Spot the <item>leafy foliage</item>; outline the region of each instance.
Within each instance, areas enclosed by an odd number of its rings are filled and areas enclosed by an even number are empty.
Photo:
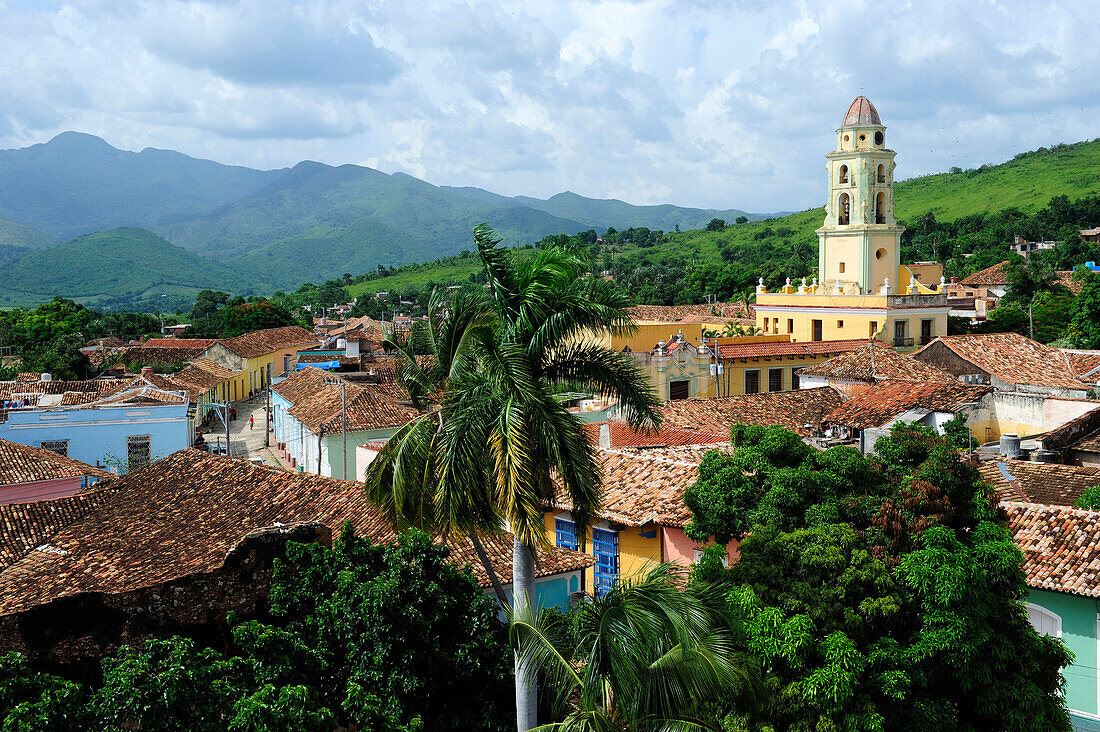
[[[1100,510],[1100,485],[1090,487],[1085,489],[1074,504],[1075,507],[1090,510]]]
[[[928,429],[902,425],[877,442],[875,459],[843,446],[817,453],[781,427],[733,427],[734,455],[712,452],[702,463],[698,483],[685,495],[694,516],[687,532],[697,538],[742,536],[740,560],[727,571],[711,564],[696,572],[696,580],[725,585],[733,616],[745,627],[744,645],[762,663],[772,692],[761,711],[730,721],[730,729],[851,730],[1069,730],[1058,670],[1072,659],[1059,640],[1038,636],[1028,623],[1021,601],[1027,592],[1019,552],[974,468],[960,459],[952,444]]]

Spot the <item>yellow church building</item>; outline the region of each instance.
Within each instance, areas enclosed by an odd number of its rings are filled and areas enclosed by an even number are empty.
[[[876,338],[901,349],[914,348],[947,333],[948,303],[941,268],[939,283],[927,283],[930,263],[921,263],[919,273],[900,263],[900,241],[904,229],[895,219],[893,189],[896,152],[886,147],[886,129],[871,101],[860,95],[851,103],[836,134],[836,149],[827,154],[828,195],[824,225],[816,231],[819,243],[817,279],[792,284],[790,280],[776,292],[765,289],[762,277],[756,289],[757,326],[766,334],[786,334],[795,342]]]

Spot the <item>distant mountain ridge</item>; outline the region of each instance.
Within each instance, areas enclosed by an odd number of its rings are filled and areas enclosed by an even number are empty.
[[[295,287],[305,281],[320,282],[341,274],[432,259],[470,249],[473,226],[487,221],[508,244],[529,243],[548,235],[594,229],[641,227],[666,230],[703,227],[711,218],[764,217],[734,209],[719,211],[671,206],[634,206],[623,201],[593,199],[566,192],[544,200],[526,196],[508,197],[481,189],[437,186],[402,173],[389,174],[358,165],[332,166],[307,160],[287,169],[257,170],[189,157],[175,151],[147,148],[139,152],[119,150],[96,136],[66,131],[47,142],[19,149],[0,150],[0,263],[18,262],[38,250],[57,246],[60,241],[120,228],[145,228],[175,246],[213,260],[225,268],[241,274],[256,293]],[[12,282],[0,283],[0,289],[26,293]],[[24,270],[43,260],[33,257],[19,266]]]

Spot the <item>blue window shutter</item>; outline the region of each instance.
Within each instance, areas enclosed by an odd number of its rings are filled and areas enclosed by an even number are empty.
[[[618,578],[619,566],[618,533],[601,529],[593,529],[593,546],[596,562],[594,576],[594,587],[596,596],[601,597],[613,587]]]
[[[575,523],[561,519],[555,519],[555,532],[556,546],[560,548],[565,548],[577,551],[579,546],[577,540]]]

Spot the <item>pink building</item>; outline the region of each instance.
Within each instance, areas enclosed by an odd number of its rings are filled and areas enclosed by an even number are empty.
[[[72,496],[95,482],[111,477],[111,473],[70,458],[52,450],[0,440],[0,505],[31,502]]]

